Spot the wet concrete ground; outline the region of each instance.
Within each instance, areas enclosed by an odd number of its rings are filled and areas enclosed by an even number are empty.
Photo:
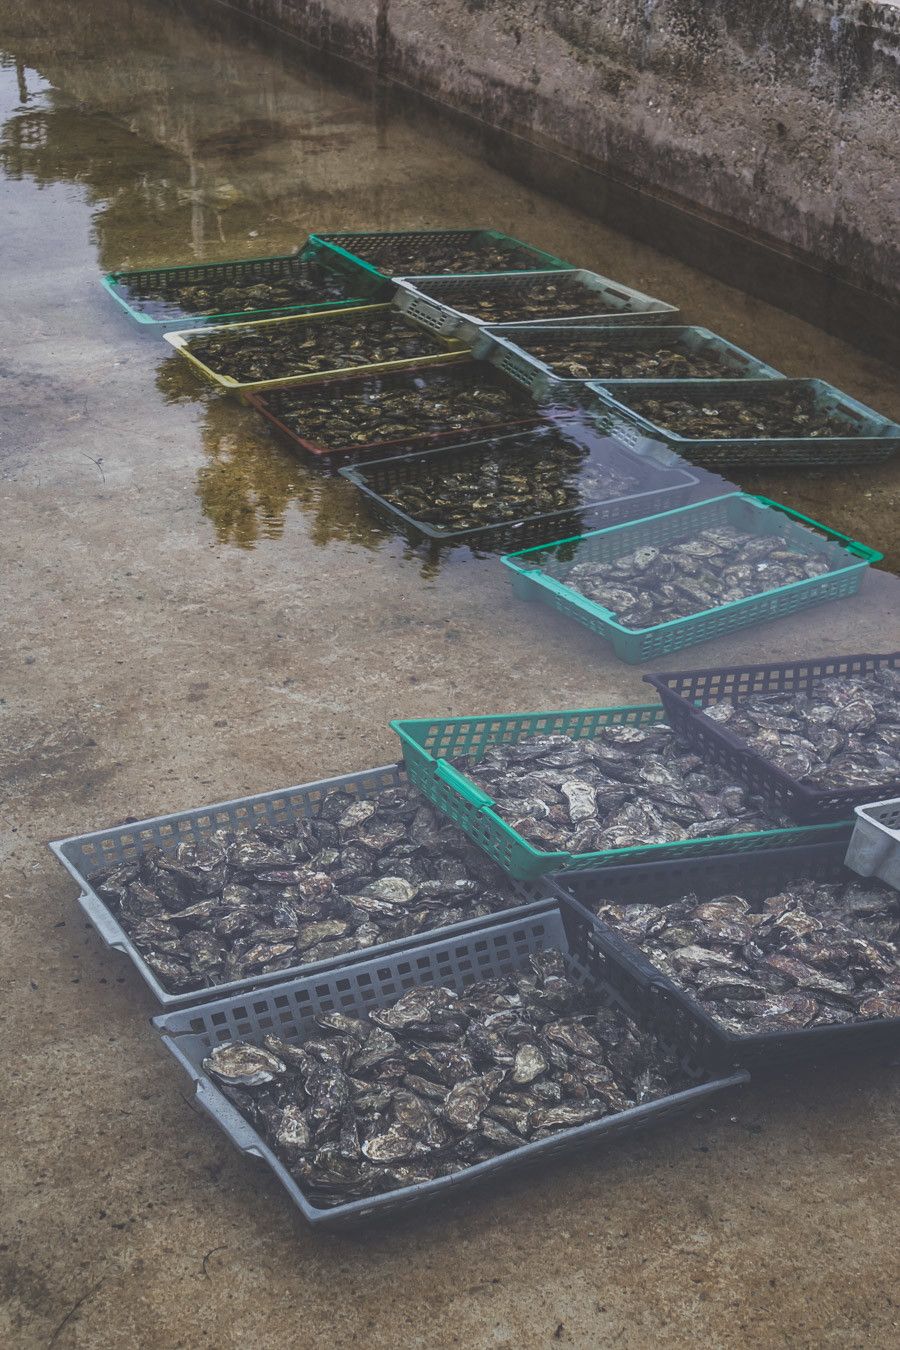
[[[211,29],[173,4],[8,2],[0,19],[0,161],[5,230],[0,462],[5,570],[0,758],[4,775],[0,1104],[7,1144],[0,1209],[0,1338],[17,1346],[455,1345],[894,1346],[898,1335],[897,1062],[866,1058],[761,1082],[701,1117],[356,1239],[310,1235],[266,1172],[238,1155],[192,1106],[186,1082],[147,1024],[155,1008],[128,967],[79,918],[71,883],[45,850],[48,838],[364,767],[397,757],[390,716],[642,702],[641,670],[621,665],[582,629],[514,601],[496,563],[458,554],[436,569],[370,521],[349,484],[325,479],[278,446],[250,411],[197,386],[160,342],[142,340],[99,289],[98,274],[114,266],[281,252],[316,227],[490,223],[681,305],[685,313],[791,373],[816,373],[896,416],[900,401],[892,372],[837,341],[605,230],[489,170],[428,118],[397,115],[232,31],[218,9]],[[882,570],[854,598],[679,654],[681,666],[900,646],[898,583]],[[766,489],[879,547],[894,545],[898,468],[871,474],[790,474]]]

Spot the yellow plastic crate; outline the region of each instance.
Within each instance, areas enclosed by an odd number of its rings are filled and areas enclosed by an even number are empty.
[[[196,339],[206,339],[220,332],[239,339],[242,331],[266,329],[275,325],[291,325],[302,329],[311,324],[365,323],[367,317],[392,311],[391,304],[381,303],[340,310],[322,310],[311,313],[236,324],[212,325],[178,330],[163,334],[164,339],[206,378],[225,389],[239,392],[297,385],[357,374],[377,374],[392,370],[411,369],[469,358],[468,348],[458,339],[428,333],[409,322],[411,336],[418,338],[424,336],[433,343],[434,353],[378,363],[368,363],[252,381],[242,381],[225,372],[212,369],[190,351],[190,343]]]

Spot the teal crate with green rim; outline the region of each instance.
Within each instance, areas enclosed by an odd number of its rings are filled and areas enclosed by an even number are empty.
[[[871,465],[889,460],[900,447],[900,426],[823,380],[785,378],[693,380],[680,383],[676,391],[667,381],[614,382],[591,379],[584,388],[596,396],[595,412],[600,425],[629,448],[640,450],[651,444],[663,443],[695,465],[716,471],[735,466],[751,468],[802,466]],[[763,432],[748,436],[706,438],[679,434],[660,425],[639,410],[639,400],[674,398],[701,408],[727,399],[753,408],[789,394],[808,400],[810,411],[834,418],[834,434],[817,436],[779,436]]]
[[[115,271],[102,277],[101,285],[135,322],[159,333],[217,322],[292,315],[352,307],[391,298],[393,287],[384,279],[351,268],[338,259],[328,266],[306,248],[302,253],[256,258]],[[180,287],[201,288],[209,285],[231,293],[223,305],[204,308],[198,297],[196,308],[187,308],[176,300],[154,299],[148,292],[169,287],[175,294]],[[253,297],[254,287],[279,285],[284,303],[267,304],[264,298]],[[244,291],[247,303],[241,307],[236,301]]]
[[[520,599],[544,603],[580,623],[612,644],[617,656],[626,663],[638,663],[766,621],[783,617],[805,607],[850,595],[858,591],[864,570],[884,555],[788,507],[760,496],[736,493],[687,505],[639,520],[506,555],[500,560],[512,573],[513,590]],[[780,534],[803,553],[820,552],[834,565],[830,572],[646,628],[629,628],[618,622],[613,612],[569,587],[564,578],[578,562],[609,562],[644,546],[662,547],[693,536],[703,529],[726,524],[755,535]]]
[[[853,822],[844,821],[814,826],[793,826],[749,833],[626,847],[580,854],[543,850],[529,843],[494,811],[494,799],[449,761],[467,754],[480,759],[491,746],[510,745],[537,734],[565,734],[575,739],[592,739],[604,728],[614,726],[641,727],[667,721],[663,707],[659,703],[613,707],[445,718],[393,720],[390,725],[399,736],[410,781],[515,879],[530,882],[550,872],[593,869],[633,862],[673,861],[716,854],[749,853],[794,845],[849,840]]]
[[[323,259],[336,256],[380,278],[415,275],[464,275],[473,273],[500,272],[518,273],[549,270],[568,270],[575,266],[547,252],[496,229],[476,228],[426,229],[387,231],[356,231],[318,232],[310,236],[309,248],[320,251]],[[484,261],[480,266],[459,268],[431,265],[454,248],[481,249]],[[502,264],[506,254],[519,265],[507,267]]]

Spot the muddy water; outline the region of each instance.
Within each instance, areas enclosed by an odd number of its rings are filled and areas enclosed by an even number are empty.
[[[120,420],[136,430],[176,402],[184,405],[178,433],[196,453],[196,534],[243,548],[284,535],[286,519],[299,511],[311,539],[321,543],[342,538],[378,547],[385,533],[345,484],[329,480],[276,444],[255,416],[201,387],[162,343],[148,344],[98,291],[98,274],[114,268],[275,253],[294,247],[316,228],[373,228],[486,222],[679,305],[683,321],[703,323],[791,375],[819,375],[892,416],[900,417],[896,372],[791,316],[755,301],[573,212],[489,168],[430,111],[391,110],[358,80],[316,73],[317,59],[257,38],[219,7],[110,0],[73,6],[57,0],[8,0],[0,17],[0,45],[4,51],[0,162],[12,211],[12,243],[17,276],[29,285],[25,318],[42,334],[64,306],[76,306],[106,353],[110,381],[123,366],[146,368],[148,377]],[[883,550],[894,568],[899,562],[900,462],[877,469],[745,473],[738,485],[779,499]],[[28,397],[10,400],[26,446],[46,413],[47,390],[32,408]]]

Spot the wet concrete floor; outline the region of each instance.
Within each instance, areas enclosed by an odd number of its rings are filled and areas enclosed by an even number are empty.
[[[642,669],[623,666],[582,629],[514,601],[495,561],[458,553],[438,568],[370,520],[349,484],[324,478],[273,441],[250,410],[198,386],[161,342],[142,339],[98,287],[109,267],[282,252],[317,227],[489,223],[651,292],[790,373],[816,373],[896,416],[900,399],[891,371],[836,340],[606,230],[488,169],[430,117],[399,114],[234,30],[225,14],[171,3],[6,0],[0,20],[0,149],[4,235],[0,472],[5,588],[0,753],[3,780],[0,1109],[7,1143],[0,1208],[0,1338],[17,1346],[545,1345],[894,1346],[898,1335],[897,1062],[864,1058],[760,1082],[713,1111],[584,1159],[498,1184],[457,1204],[356,1240],[309,1234],[268,1174],[237,1154],[192,1106],[186,1082],[147,1024],[155,1008],[137,979],[79,918],[71,884],[46,852],[48,838],[396,759],[390,716],[643,702]],[[683,652],[670,664],[686,666],[900,646],[898,584],[882,570],[854,598]],[[898,469],[746,480],[896,555]]]

